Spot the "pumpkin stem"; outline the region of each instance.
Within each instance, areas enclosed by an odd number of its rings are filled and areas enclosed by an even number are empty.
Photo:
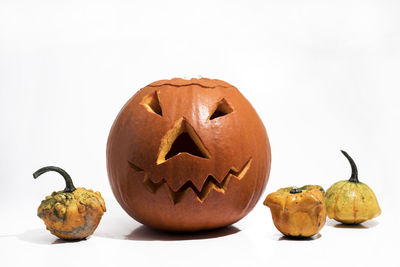
[[[62,169],[58,167],[50,166],[46,166],[48,167],[44,167],[36,171],[33,175],[33,176],[35,179],[41,175],[49,171],[53,171],[57,172],[61,175],[62,175],[66,183],[66,186],[64,190],[65,193],[71,193],[76,190],[76,189],[73,184],[72,180],[70,176],[67,172]]]
[[[348,154],[348,153],[342,150],[341,151],[348,160],[351,166],[352,171],[351,176],[349,180],[350,182],[359,183],[358,176],[358,172],[357,167],[354,161]]]

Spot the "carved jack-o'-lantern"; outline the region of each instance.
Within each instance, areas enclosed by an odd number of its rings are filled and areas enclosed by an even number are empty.
[[[115,197],[128,214],[138,221],[155,228],[173,231],[192,231],[222,227],[233,223],[244,217],[255,205],[262,193],[268,180],[271,159],[269,141],[264,127],[255,110],[236,88],[226,82],[202,78],[187,80],[177,78],[170,80],[163,80],[155,82],[138,91],[124,106],[117,117],[110,132],[107,147],[107,167],[110,183]]]

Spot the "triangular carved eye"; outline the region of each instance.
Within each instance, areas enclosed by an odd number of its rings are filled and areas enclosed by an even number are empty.
[[[209,120],[213,120],[213,119],[224,116],[232,112],[233,112],[233,110],[232,108],[224,98],[219,101],[218,101],[214,110],[209,117]]]
[[[162,116],[162,109],[159,100],[158,93],[156,90],[155,92],[144,97],[141,103],[148,111],[156,114],[160,116]]]

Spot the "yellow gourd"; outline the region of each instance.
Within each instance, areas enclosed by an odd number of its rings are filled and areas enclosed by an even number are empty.
[[[326,212],[324,195],[324,191],[321,186],[313,185],[309,185],[298,188],[292,187],[282,188],[275,192],[268,195],[263,203],[270,208],[274,224],[279,231],[286,236],[299,237],[309,237],[318,233],[324,225],[326,220]]]
[[[358,181],[358,171],[355,163],[351,157],[344,151],[341,151],[348,160],[352,169],[352,173],[350,179],[337,182],[328,189],[326,193],[326,198],[327,214],[329,218],[333,219],[346,224],[357,224],[371,219],[380,215],[381,211],[376,197],[370,186]]]

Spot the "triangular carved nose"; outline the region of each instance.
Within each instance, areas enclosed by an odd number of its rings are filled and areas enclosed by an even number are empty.
[[[191,125],[182,117],[175,122],[173,128],[168,131],[161,140],[158,157],[156,163],[160,164],[173,157],[182,153],[187,153],[194,156],[205,158],[209,159],[211,157],[210,153],[203,143],[202,141]]]

